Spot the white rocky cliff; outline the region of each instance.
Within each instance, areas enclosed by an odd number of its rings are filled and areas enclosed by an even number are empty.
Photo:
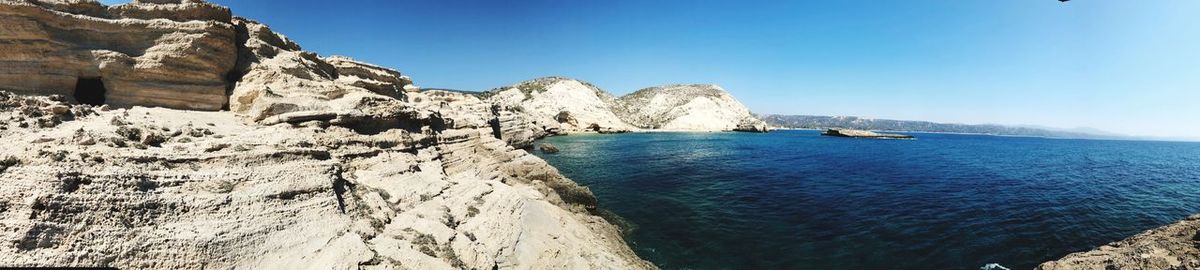
[[[232,17],[228,9],[198,1],[149,0],[114,6],[79,0],[41,1],[0,0],[0,113],[0,233],[0,266],[108,266],[132,269],[330,269],[653,269],[628,248],[616,227],[593,214],[596,198],[540,159],[516,148],[546,134],[533,116],[464,94],[439,91],[421,92],[400,72],[340,57],[319,57],[255,21]]]
[[[634,128],[619,118],[613,111],[614,97],[589,83],[563,77],[546,77],[523,82],[512,86],[495,89],[487,93],[489,102],[524,112],[549,128],[560,128],[566,131],[628,131]]]
[[[647,130],[692,131],[740,131],[767,132],[766,124],[754,116],[748,109],[719,86],[703,84],[689,85],[671,85],[648,88],[617,98],[589,83],[562,77],[546,77],[523,82],[512,86],[497,88],[483,94],[487,101],[503,107],[525,112],[546,129],[564,132],[617,132]]]
[[[724,131],[732,130],[766,132],[766,125],[758,119],[741,103],[719,86],[708,84],[693,84],[691,85],[670,85],[653,87],[639,90],[618,99],[620,115],[628,122],[642,128],[674,130],[701,131],[717,130]]]

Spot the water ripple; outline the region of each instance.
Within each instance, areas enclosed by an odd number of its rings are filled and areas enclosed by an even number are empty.
[[[602,205],[638,226],[628,238],[638,254],[666,269],[972,269],[995,262],[1013,269],[1028,269],[1043,261],[1113,241],[1200,211],[1200,155],[1200,143],[1064,140],[964,135],[921,134],[921,140],[905,141],[827,138],[810,131],[789,131],[764,134],[726,133],[628,134],[609,136],[566,136],[546,139],[563,149],[559,154],[539,154],[574,180],[593,188]]]

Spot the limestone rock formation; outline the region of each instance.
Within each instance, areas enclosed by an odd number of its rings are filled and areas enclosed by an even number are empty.
[[[748,109],[719,86],[702,84],[692,85],[672,85],[648,88],[617,98],[589,83],[562,77],[545,77],[495,89],[484,94],[487,101],[508,108],[514,108],[531,116],[547,130],[559,130],[566,133],[582,132],[618,133],[639,130],[709,131],[733,131],[768,132],[768,126],[752,114]]]
[[[614,113],[615,100],[613,96],[589,83],[573,79],[558,77],[546,77],[523,82],[510,86],[500,88],[490,91],[488,100],[503,107],[512,108],[530,116],[545,129],[557,128],[569,132],[588,131],[589,127],[595,125],[604,130],[630,130],[634,128]],[[566,111],[569,116],[568,121],[559,121],[559,115]]]
[[[519,149],[548,134],[538,121],[515,106],[507,108],[466,94],[438,91],[421,92],[400,72],[342,57],[319,57],[258,22],[230,16],[228,9],[198,1],[156,0],[109,7],[87,0],[41,1],[0,0],[0,39],[6,46],[0,57],[0,109],[0,179],[0,242],[0,266],[106,266],[143,269],[255,268],[414,269],[654,269],[629,249],[616,227],[594,214],[597,198],[540,159]],[[106,91],[102,107],[78,104],[75,79],[97,75]],[[172,108],[216,110],[226,103],[231,111],[207,112]]]
[[[1111,243],[1089,251],[1070,254],[1058,260],[1043,263],[1036,268],[1042,270],[1082,270],[1131,269],[1200,269],[1200,215],[1195,215],[1173,224],[1150,230],[1123,240]]]
[[[403,75],[399,72],[391,69],[370,64],[359,62],[344,56],[327,57],[323,59],[335,67],[338,75],[337,80],[342,83],[370,90],[375,93],[399,99],[404,99],[405,92],[415,92],[419,89],[409,77]]]
[[[196,0],[141,0],[109,7],[90,0],[0,0],[0,103],[0,176],[7,181],[0,188],[0,237],[0,266],[112,266],[124,268],[291,268],[319,265],[331,268],[494,269],[638,269],[655,268],[629,250],[617,228],[594,214],[597,198],[540,159],[518,148],[531,147],[535,139],[562,132],[623,132],[639,128],[626,120],[631,101],[622,101],[583,81],[556,77],[533,80],[480,95],[448,91],[419,91],[411,79],[395,70],[339,56],[321,57],[258,22],[233,16],[227,8]],[[716,95],[686,96],[688,111],[665,111],[664,128],[757,129],[755,121],[725,116],[719,125],[696,124],[693,114],[726,116],[731,100]],[[709,112],[705,102],[714,103],[722,111]]]
[[[239,57],[237,70],[238,80],[230,95],[230,109],[234,112],[245,116],[250,120],[266,124],[283,122],[289,113],[333,115],[335,124],[352,127],[362,132],[377,132],[392,128],[415,130],[428,123],[413,123],[401,119],[428,119],[438,121],[437,117],[429,117],[429,112],[414,108],[404,100],[406,92],[416,88],[410,79],[393,70],[355,61],[344,57],[321,58],[314,53],[303,51],[300,46],[262,24],[243,18],[234,18],[233,22],[239,30]]]
[[[235,31],[228,8],[198,1],[135,1],[131,3],[107,7],[93,1],[65,0],[0,0],[0,45],[0,88],[26,93],[47,93],[58,94],[86,103],[120,106],[143,105],[186,109],[217,110],[226,104],[227,76],[234,66],[236,59]]]
[[[493,137],[497,138],[517,148],[531,147],[534,140],[545,137],[553,130],[537,123],[531,116],[513,107],[508,107],[482,100],[475,95],[441,90],[429,90],[409,94],[414,106],[443,117],[450,128],[473,127],[487,127],[491,129]]]
[[[756,125],[765,126],[761,121],[754,117],[748,109],[719,86],[708,84],[693,84],[689,85],[669,85],[646,88],[622,97],[618,100],[621,115],[625,121],[641,128],[696,131],[725,131],[736,130],[739,126],[752,127]]]
[[[476,268],[651,268],[624,246],[616,228],[588,212],[595,207],[595,198],[541,160],[492,137],[488,128],[458,128],[435,134],[412,133],[397,129],[371,135],[314,120],[294,126],[247,124],[231,113],[142,108],[96,111],[85,105],[74,105],[43,98],[5,94],[2,119],[23,118],[22,123],[33,123],[64,106],[60,124],[46,127],[6,122],[0,130],[0,146],[5,152],[4,185],[0,185],[0,222],[3,226],[0,265],[33,266],[116,266],[124,268],[284,268],[319,265],[335,268],[386,268],[395,266],[421,269]]]

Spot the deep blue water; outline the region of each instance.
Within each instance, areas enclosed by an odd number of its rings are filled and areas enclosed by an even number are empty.
[[[917,133],[919,140],[877,140],[822,137],[815,131],[780,131],[764,134],[736,133],[648,133],[609,135],[573,135],[544,139],[562,149],[557,155],[535,152],[578,183],[590,186],[602,205],[636,226],[626,238],[639,255],[666,269],[975,269],[987,263],[999,263],[1013,269],[1030,269],[1041,262],[1131,236],[1147,229],[1164,225],[1200,211],[1200,143],[1132,141],[1073,140]]]

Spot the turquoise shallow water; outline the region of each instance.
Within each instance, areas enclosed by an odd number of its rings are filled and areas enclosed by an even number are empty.
[[[915,134],[919,140],[875,140],[822,137],[815,131],[781,131],[764,134],[738,133],[650,133],[553,137],[542,140],[559,146],[560,154],[536,153],[574,180],[591,188],[600,200],[600,204],[635,225],[627,239],[639,255],[666,269],[977,269],[987,263],[999,263],[1013,269],[1030,269],[1040,262],[1114,241],[1200,212],[1200,143],[1078,140],[936,134]]]

